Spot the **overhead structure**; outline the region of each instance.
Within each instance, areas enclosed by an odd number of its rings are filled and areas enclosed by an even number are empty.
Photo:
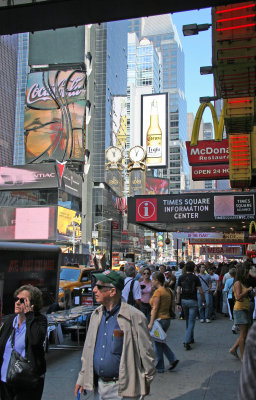
[[[147,2],[140,0],[131,0],[122,4],[117,0],[106,1],[98,0],[91,1],[79,0],[2,0],[0,3],[0,35],[24,32],[30,32],[43,30],[60,28],[111,21],[170,13],[188,10],[220,6],[226,4],[236,3],[238,0],[195,0],[192,4],[190,0],[183,0],[171,2],[164,0],[159,0],[156,2]]]

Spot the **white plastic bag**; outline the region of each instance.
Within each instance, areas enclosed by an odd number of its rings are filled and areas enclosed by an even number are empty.
[[[150,336],[154,339],[153,340],[160,342],[165,342],[167,336],[160,323],[159,320],[156,319],[153,324],[152,328],[150,332]]]

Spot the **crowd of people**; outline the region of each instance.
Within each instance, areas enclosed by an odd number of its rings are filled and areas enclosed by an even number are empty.
[[[150,385],[156,372],[162,373],[175,369],[179,360],[164,338],[173,318],[185,319],[186,323],[183,345],[185,350],[192,350],[195,341],[194,330],[196,319],[201,323],[211,323],[221,313],[233,320],[232,332],[239,335],[229,351],[231,355],[243,361],[239,394],[239,400],[252,400],[256,389],[255,378],[256,358],[253,350],[255,346],[256,324],[251,328],[246,345],[247,334],[254,320],[255,305],[256,267],[249,261],[239,263],[221,264],[217,266],[208,262],[197,265],[191,260],[172,269],[164,265],[144,265],[138,270],[130,263],[120,271],[107,270],[95,273],[95,284],[92,290],[99,305],[92,314],[82,354],[82,366],[75,388],[75,394],[78,399],[82,392],[90,391],[95,393],[95,399],[104,400],[142,400],[150,391]],[[0,329],[0,368],[1,373],[0,390],[1,400],[23,400],[32,396],[38,400],[42,397],[46,367],[43,345],[47,328],[47,318],[39,312],[42,306],[42,295],[40,290],[30,285],[24,285],[14,292],[15,304],[14,314],[9,316]],[[20,370],[24,369],[24,375],[17,377],[16,363]],[[157,321],[159,336],[154,327]]]

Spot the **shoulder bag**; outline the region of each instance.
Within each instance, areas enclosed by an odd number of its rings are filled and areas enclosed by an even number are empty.
[[[8,366],[6,378],[6,383],[17,389],[23,388],[23,389],[36,387],[40,380],[40,376],[34,372],[33,368],[30,361],[23,357],[14,349],[15,333],[15,327],[14,327],[11,335],[11,339],[12,351],[10,360]]]

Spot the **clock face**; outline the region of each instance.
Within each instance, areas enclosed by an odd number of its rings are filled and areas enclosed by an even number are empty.
[[[122,157],[122,152],[120,148],[114,146],[110,146],[106,151],[106,156],[107,160],[111,162],[115,162],[119,161]]]
[[[140,161],[144,159],[146,154],[144,149],[140,146],[136,146],[132,148],[131,147],[129,154],[130,159],[135,162]]]

